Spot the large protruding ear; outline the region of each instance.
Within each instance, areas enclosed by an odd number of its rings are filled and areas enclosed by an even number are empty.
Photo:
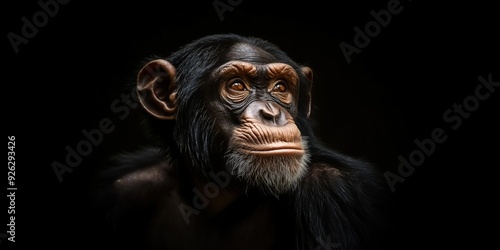
[[[301,67],[302,71],[307,78],[309,79],[308,92],[307,100],[308,98],[308,110],[307,115],[309,118],[311,111],[312,99],[311,95],[313,78],[313,72],[311,68],[307,67]]]
[[[140,103],[146,111],[158,119],[167,120],[175,119],[177,108],[176,97],[177,99],[177,88],[175,80],[176,70],[172,64],[165,60],[161,59],[157,59],[149,62],[139,71],[137,78],[137,92]]]

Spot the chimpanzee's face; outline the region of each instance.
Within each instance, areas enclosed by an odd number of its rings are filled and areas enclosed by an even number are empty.
[[[220,125],[229,139],[229,143],[225,153],[226,159],[225,166],[229,172],[249,185],[258,187],[271,194],[276,195],[291,189],[305,172],[309,157],[306,141],[302,138],[301,133],[295,123],[294,118],[297,114],[297,106],[299,82],[298,73],[289,65],[283,63],[273,62],[272,57],[264,51],[245,44],[236,44],[228,54],[228,60],[212,72],[210,81],[217,87],[220,102],[227,116],[232,118],[228,121],[220,120]]]

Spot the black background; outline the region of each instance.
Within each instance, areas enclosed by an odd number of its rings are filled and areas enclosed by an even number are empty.
[[[455,131],[443,118],[444,112],[474,94],[480,76],[500,82],[499,62],[498,8],[486,3],[439,3],[435,1],[401,0],[402,9],[359,54],[352,54],[352,63],[347,63],[339,47],[341,41],[354,45],[354,26],[362,28],[373,19],[369,11],[387,9],[387,1],[275,1],[271,2],[243,0],[220,19],[210,0],[202,1],[140,1],[109,4],[74,1],[59,6],[58,12],[15,52],[7,37],[10,32],[21,34],[23,16],[31,19],[41,8],[36,1],[10,1],[2,6],[3,28],[3,68],[4,124],[5,134],[16,136],[16,244],[1,238],[0,249],[10,246],[45,246],[51,249],[68,249],[98,246],[104,237],[100,218],[90,211],[87,192],[91,178],[107,157],[123,150],[132,150],[143,140],[134,108],[129,116],[113,112],[110,105],[128,92],[123,85],[132,82],[143,58],[153,55],[168,55],[180,46],[205,35],[229,32],[264,38],[278,45],[299,63],[309,65],[314,71],[313,101],[315,105],[312,116],[315,120],[317,134],[327,145],[344,153],[370,161],[383,170],[398,174],[399,156],[408,159],[408,155],[417,148],[413,140],[430,138],[434,128],[442,128],[448,136],[403,183],[397,183],[393,195],[396,206],[394,215],[399,228],[389,242],[398,249],[416,249],[466,247],[477,249],[497,245],[498,230],[497,177],[500,132],[499,111],[500,88],[479,104]],[[74,148],[85,139],[82,130],[98,129],[101,118],[113,121],[116,130],[104,136],[102,143],[92,148],[91,153],[59,182],[51,166],[54,161],[65,164],[66,146]],[[0,209],[2,226],[8,224],[7,199]],[[7,186],[7,169],[2,174],[3,191]],[[1,226],[0,233],[7,231],[7,227]]]

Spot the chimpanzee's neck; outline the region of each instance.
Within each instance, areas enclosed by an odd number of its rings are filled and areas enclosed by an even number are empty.
[[[196,178],[194,181],[196,189],[199,191],[198,196],[202,202],[205,201],[207,206],[202,210],[207,216],[211,217],[215,216],[223,211],[230,205],[235,202],[238,198],[244,195],[244,189],[239,185],[234,183],[230,183],[226,186],[220,184],[212,181],[203,181]]]

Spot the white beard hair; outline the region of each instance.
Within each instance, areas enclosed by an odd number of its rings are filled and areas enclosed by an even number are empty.
[[[304,155],[296,155],[290,156],[286,155],[268,156],[246,154],[239,149],[238,145],[230,144],[226,156],[226,168],[230,174],[241,180],[250,186],[258,188],[265,193],[279,198],[279,194],[295,189],[299,181],[306,172],[310,157],[307,144],[306,139],[302,137],[302,144],[304,151]]]

